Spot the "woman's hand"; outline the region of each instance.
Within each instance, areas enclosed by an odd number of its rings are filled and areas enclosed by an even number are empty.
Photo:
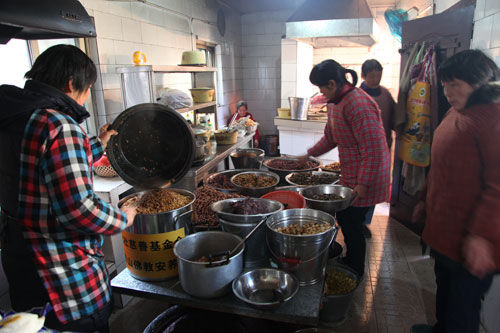
[[[133,223],[136,215],[137,213],[137,207],[135,206],[122,206],[121,209],[126,215],[127,217],[127,222],[126,226],[127,228],[131,226],[132,226]]]
[[[353,189],[353,200],[351,201],[351,205],[358,201],[360,199],[366,196],[367,191],[368,187],[365,185],[357,184]]]
[[[99,136],[98,136],[102,143],[105,149],[106,147],[108,142],[111,136],[116,135],[119,133],[117,131],[112,129],[110,130],[108,130],[110,126],[110,124],[108,123],[106,124],[100,128],[99,132]]]
[[[493,253],[493,248],[490,242],[486,239],[476,235],[469,234],[465,238],[462,249],[465,262],[465,266],[469,271],[472,274],[482,279],[487,274],[494,272],[496,268]]]

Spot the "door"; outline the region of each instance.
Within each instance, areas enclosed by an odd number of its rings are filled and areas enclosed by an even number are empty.
[[[401,70],[403,69],[408,59],[409,53],[413,45],[416,43],[424,41],[435,45],[437,57],[438,65],[448,58],[456,53],[470,48],[470,42],[472,37],[474,12],[475,6],[469,6],[463,8],[450,10],[443,13],[427,17],[406,22],[403,25],[402,35],[401,62]],[[414,225],[411,221],[412,211],[418,200],[418,195],[412,195],[404,191],[403,187],[405,179],[401,176],[403,163],[395,153],[394,161],[393,178],[391,198],[390,216],[417,233],[421,233],[421,227]],[[438,123],[450,107],[443,94],[441,85],[439,88],[439,100]],[[399,148],[399,142],[396,142],[396,152]]]

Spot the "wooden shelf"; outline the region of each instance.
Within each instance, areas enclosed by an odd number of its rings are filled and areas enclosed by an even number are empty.
[[[183,113],[208,107],[217,105],[216,104],[216,101],[210,101],[212,102],[199,103],[195,103],[193,106],[185,108],[177,109],[176,109],[179,113]]]
[[[157,66],[152,66],[152,70],[155,72],[160,73],[180,73],[201,72],[215,72],[218,70],[214,67],[196,66],[187,66],[165,65],[155,65]]]

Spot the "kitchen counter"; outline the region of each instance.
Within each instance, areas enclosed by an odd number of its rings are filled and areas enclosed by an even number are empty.
[[[275,117],[274,119],[274,123],[277,127],[279,132],[279,145],[280,153],[283,154],[297,156],[303,155],[307,153],[307,149],[311,147],[323,137],[326,120],[294,120]],[[327,164],[339,161],[338,152],[337,147],[328,152],[318,157],[322,162],[323,164]]]
[[[242,137],[238,137],[237,142],[232,145],[218,145],[215,140],[210,140],[211,148],[211,154],[207,157],[201,165],[191,167],[191,168],[181,180],[175,183],[172,187],[185,189],[188,190],[193,191],[197,188],[199,183],[208,177],[208,175],[214,171],[220,163],[224,161],[233,151],[239,148],[251,147],[253,143],[253,139],[255,132],[253,132]]]
[[[163,282],[149,282],[137,280],[130,275],[127,268],[111,280],[111,285],[114,292],[128,295],[161,300],[167,302],[174,303],[196,308],[235,314],[284,322],[308,325],[313,325],[317,324],[319,314],[323,284],[319,283],[311,286],[300,287],[296,295],[290,300],[280,305],[280,307],[274,310],[262,310],[252,307],[241,301],[231,292],[227,295],[222,297],[211,299],[204,299],[191,296],[183,291],[178,277],[172,278]]]

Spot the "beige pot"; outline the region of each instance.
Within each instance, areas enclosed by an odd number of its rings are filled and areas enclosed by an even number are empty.
[[[182,55],[181,65],[206,65],[206,61],[204,53],[201,51],[184,51]]]
[[[189,89],[193,98],[193,101],[197,103],[201,103],[208,102],[212,101],[214,96],[215,90],[214,88],[192,88],[194,89]]]

